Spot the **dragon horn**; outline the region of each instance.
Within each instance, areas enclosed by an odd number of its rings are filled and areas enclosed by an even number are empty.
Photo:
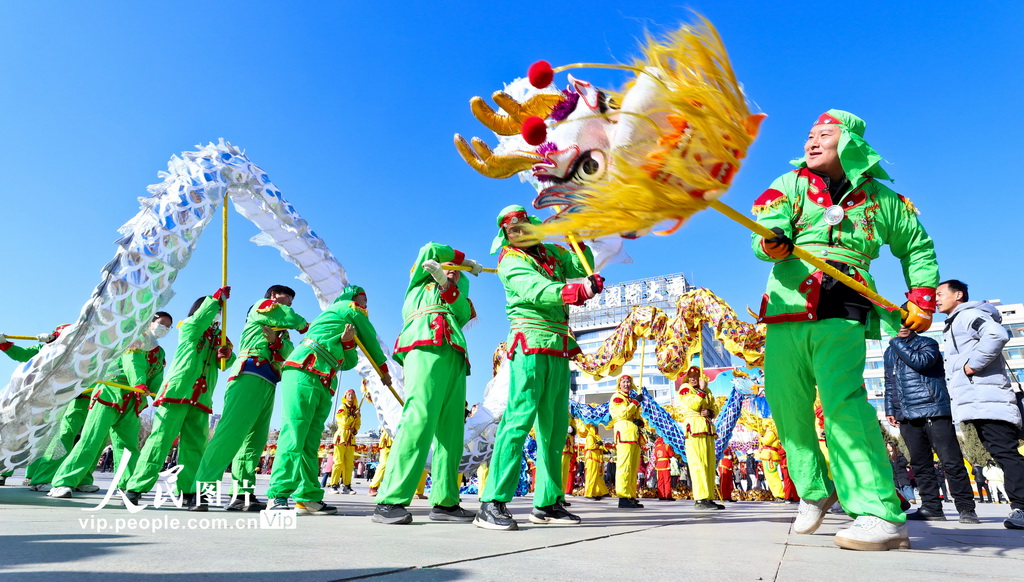
[[[472,138],[472,147],[461,135],[457,134],[454,137],[455,146],[464,160],[474,169],[485,176],[493,178],[507,178],[521,171],[529,169],[540,159],[524,155],[494,155],[492,151],[487,144],[478,138]]]
[[[519,133],[525,120],[530,117],[546,118],[557,104],[565,98],[561,94],[553,93],[544,93],[536,94],[522,104],[503,91],[497,91],[491,96],[494,101],[507,115],[500,114],[493,109],[480,97],[473,97],[470,102],[471,110],[475,117],[487,128],[499,135],[508,136],[515,135]]]

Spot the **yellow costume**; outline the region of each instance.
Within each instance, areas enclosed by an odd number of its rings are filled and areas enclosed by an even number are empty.
[[[355,439],[361,425],[361,416],[355,397],[355,391],[350,389],[345,394],[342,405],[336,413],[337,428],[334,439],[334,465],[329,482],[332,487],[337,487],[340,479],[346,491],[351,491],[351,484],[354,462]]]
[[[715,472],[717,464],[715,450],[716,434],[713,419],[720,411],[718,404],[706,386],[706,382],[701,381],[699,386],[693,386],[689,383],[682,383],[679,388],[677,404],[671,412],[674,419],[682,424],[686,435],[685,450],[693,491],[693,497],[695,501],[716,499]],[[708,416],[701,415],[704,410],[708,410]]]
[[[391,435],[386,431],[382,429],[381,435],[379,441],[379,460],[376,471],[370,485],[369,493],[371,496],[376,494],[379,487],[382,482],[387,461],[393,442]],[[422,493],[419,490],[417,494]]]
[[[603,466],[604,444],[598,433],[597,427],[593,427],[579,423],[579,434],[585,438],[584,452],[585,466],[585,482],[583,496],[591,498],[600,498],[609,494],[603,475]]]
[[[624,374],[619,380],[616,392],[609,402],[609,411],[612,418],[616,451],[616,495],[621,499],[637,499],[637,476],[640,457],[640,434],[638,421],[642,424],[640,402],[631,398],[629,393],[632,386],[632,377]],[[625,379],[629,379],[629,383],[623,383]]]
[[[775,422],[770,418],[761,418],[747,411],[742,411],[739,422],[751,430],[758,433],[760,449],[756,457],[761,460],[766,482],[773,496],[777,499],[785,499],[784,485],[779,464],[781,447]]]

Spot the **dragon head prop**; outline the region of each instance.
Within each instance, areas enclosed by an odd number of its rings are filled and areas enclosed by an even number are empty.
[[[610,235],[637,236],[671,220],[671,233],[694,213],[725,192],[756,135],[763,115],[750,113],[719,36],[709,21],[702,19],[699,25],[681,27],[661,42],[649,38],[640,57],[631,65],[576,64],[553,68],[543,60],[531,66],[526,79],[519,79],[492,95],[497,111],[478,96],[470,100],[473,116],[498,136],[499,144],[494,150],[478,137],[468,141],[456,133],[455,144],[462,158],[482,175],[503,179],[518,174],[537,189],[534,207],[556,211],[538,230],[541,235],[562,235],[572,232],[591,238]],[[604,89],[568,74],[568,85],[560,91],[552,84],[555,74],[570,69],[589,67],[629,70],[633,77],[620,92]]]

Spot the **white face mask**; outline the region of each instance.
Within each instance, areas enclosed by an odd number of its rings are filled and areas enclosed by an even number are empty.
[[[149,330],[150,334],[154,337],[158,339],[162,338],[168,334],[171,329],[167,326],[163,325],[157,321],[155,321],[150,324]]]

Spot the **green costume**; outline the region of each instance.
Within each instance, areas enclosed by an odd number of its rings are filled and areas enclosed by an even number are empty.
[[[140,455],[140,461],[126,490],[144,493],[152,489],[175,440],[179,438],[177,459],[182,468],[176,477],[176,487],[179,493],[190,494],[195,493],[195,475],[209,439],[209,416],[212,411],[212,400],[220,365],[217,352],[221,340],[219,327],[214,326],[214,321],[221,308],[220,301],[208,296],[195,312],[179,324],[179,341],[168,378],[154,403],[157,408],[153,422],[153,429]],[[235,360],[233,353],[226,363],[230,366]]]
[[[481,502],[512,500],[518,484],[523,445],[531,427],[535,428],[538,445],[534,507],[546,507],[565,499],[561,477],[561,458],[568,427],[568,403],[570,376],[568,359],[581,352],[569,329],[567,304],[575,302],[574,287],[565,283],[566,279],[587,276],[576,254],[557,245],[544,243],[525,249],[509,246],[501,229],[491,250],[500,249],[498,272],[506,292],[510,331],[507,342],[511,376],[508,403],[499,425],[488,478]],[[536,224],[536,217],[528,217],[521,206],[508,206],[498,216],[498,226],[528,220]],[[592,254],[586,248],[587,260],[593,262]]]
[[[84,425],[90,403],[92,390],[91,387],[67,404],[60,416],[60,422],[56,434],[42,454],[26,467],[25,478],[29,480],[31,485],[47,484],[51,482],[57,470],[73,446]],[[0,350],[13,360],[26,363],[40,351],[45,344],[39,344],[25,349],[10,342],[0,343]],[[92,473],[82,484],[92,483]],[[13,470],[2,475],[8,477],[13,474]]]
[[[94,393],[80,438],[56,472],[52,482],[54,487],[69,487],[73,489],[88,482],[102,452],[108,435],[112,440],[115,472],[120,465],[120,457],[126,449],[132,456],[116,487],[124,489],[134,470],[139,454],[140,412],[148,406],[148,393],[161,384],[165,365],[165,352],[159,345],[147,351],[136,346],[124,353],[117,362],[117,372],[109,381],[147,391],[145,393],[130,391],[99,383],[93,385]]]
[[[219,482],[228,463],[232,463],[232,490],[233,494],[250,493],[254,490],[258,462],[266,446],[274,403],[275,387],[280,378],[282,364],[291,352],[293,347],[287,329],[293,329],[305,333],[308,323],[289,306],[267,299],[250,308],[241,337],[238,357],[233,366],[225,391],[222,415],[206,448],[196,474],[196,484]]]
[[[761,236],[753,236],[755,256],[774,263],[760,311],[760,320],[768,325],[765,365],[765,390],[788,460],[789,472],[802,499],[817,500],[829,496],[834,488],[846,512],[852,516],[868,515],[899,523],[905,520],[895,490],[875,411],[867,401],[862,377],[865,363],[865,338],[879,338],[880,319],[898,328],[899,316],[867,301],[798,258],[771,259],[763,248]],[[918,219],[913,205],[877,180],[889,178],[878,165],[882,158],[863,141],[864,122],[851,114],[831,109],[815,124],[837,124],[841,129],[838,152],[850,188],[844,197],[842,187],[830,189],[826,179],[797,162],[800,168],[779,178],[756,200],[753,210],[760,224],[781,229],[793,242],[875,288],[868,268],[884,243],[901,262],[910,293],[906,296],[920,307],[933,311],[938,272],[933,244]],[[818,444],[814,413],[815,385],[820,394],[833,479]]]
[[[304,340],[299,344],[285,363],[281,389],[283,401],[282,427],[278,439],[276,457],[267,496],[271,498],[287,498],[293,496],[297,502],[322,502],[324,492],[319,483],[318,451],[326,420],[332,408],[332,398],[336,390],[338,372],[354,368],[358,359],[355,341],[342,342],[341,337],[347,324],[351,324],[373,360],[383,371],[387,372],[386,359],[377,341],[377,334],[365,311],[352,300],[357,296],[366,292],[360,287],[351,285],[346,287],[338,298],[312,322]]]
[[[449,507],[459,504],[458,468],[462,455],[465,417],[466,377],[469,371],[466,342],[462,328],[475,314],[468,296],[470,282],[464,273],[456,284],[442,290],[422,264],[429,260],[462,264],[466,255],[445,245],[429,243],[421,248],[411,273],[402,312],[404,325],[395,347],[395,360],[403,366],[406,379],[406,401],[387,464],[387,470],[377,500],[377,504],[409,505],[417,488],[432,444],[433,454],[431,465],[432,483],[430,501],[433,505]]]

